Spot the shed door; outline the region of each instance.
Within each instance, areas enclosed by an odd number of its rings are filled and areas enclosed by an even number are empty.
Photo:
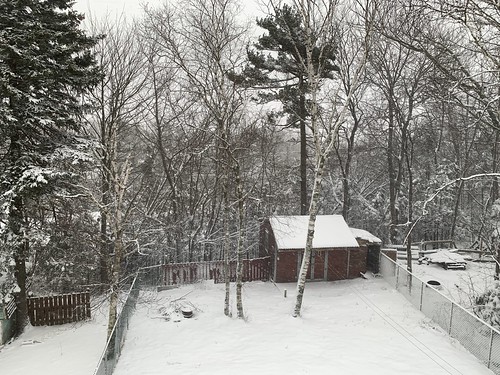
[[[315,280],[324,280],[325,278],[325,251],[323,250],[321,251],[313,251],[314,261],[312,264],[314,265],[313,275]]]
[[[325,280],[325,250],[313,250],[311,254],[310,264],[307,275],[308,280]],[[299,262],[299,271],[300,269],[300,265],[302,261],[302,257],[300,257]]]

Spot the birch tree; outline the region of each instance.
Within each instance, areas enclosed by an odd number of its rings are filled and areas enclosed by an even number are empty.
[[[300,316],[306,281],[312,250],[316,217],[319,209],[322,181],[325,165],[337,139],[339,128],[345,118],[349,102],[352,98],[353,91],[360,83],[365,69],[366,59],[372,31],[372,20],[376,7],[374,2],[367,2],[360,8],[361,16],[356,15],[347,8],[342,8],[337,1],[316,2],[300,1],[293,2],[299,11],[304,28],[304,34],[306,53],[302,63],[307,72],[307,76],[310,87],[310,125],[313,139],[315,163],[314,181],[309,211],[309,221],[305,248],[297,284],[297,293],[293,316]],[[352,26],[365,27],[363,48],[359,51],[362,56],[360,63],[352,78],[351,88],[340,104],[338,102],[340,95],[336,94],[339,90],[323,98],[320,89],[322,71],[324,64],[314,64],[313,56],[317,53],[332,56],[325,48],[335,48],[338,35],[337,28],[338,22],[354,22]],[[330,98],[327,109],[324,103]]]
[[[94,24],[94,33],[106,35],[94,49],[103,73],[102,79],[92,94],[93,109],[87,119],[89,136],[93,138],[97,145],[95,150],[98,163],[97,172],[100,178],[99,188],[89,187],[89,191],[96,203],[100,216],[100,252],[101,284],[109,293],[110,302],[108,324],[108,336],[110,335],[117,319],[118,299],[123,275],[122,264],[125,257],[125,231],[127,223],[134,206],[134,198],[141,186],[132,188],[131,174],[134,161],[141,157],[135,149],[135,128],[141,115],[140,96],[146,77],[143,73],[145,64],[138,42],[138,36],[133,26],[124,22],[125,26],[104,20],[102,24]]]
[[[239,163],[231,146],[232,137],[241,122],[245,101],[240,89],[227,78],[229,72],[234,71],[242,61],[244,28],[239,27],[234,17],[238,12],[238,6],[231,0],[193,0],[183,4],[185,12],[166,7],[162,10],[148,13],[147,29],[157,37],[161,53],[182,73],[179,83],[183,90],[190,93],[203,106],[199,109],[204,113],[209,124],[206,129],[213,134],[213,145],[216,151],[218,168],[220,172],[224,238],[222,244],[225,267],[225,286],[224,313],[230,316],[230,289],[229,276],[230,242],[229,234],[230,226],[230,197],[233,178],[237,182],[241,178]],[[238,317],[243,317],[241,298],[242,244],[244,240],[239,240],[237,251],[237,280]],[[242,202],[237,202],[238,210],[243,210]],[[239,236],[243,235],[241,225]]]

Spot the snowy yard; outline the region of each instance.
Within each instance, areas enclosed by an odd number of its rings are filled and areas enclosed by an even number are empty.
[[[92,375],[105,346],[106,336],[107,308],[103,306],[98,309],[92,311],[92,317],[90,321],[53,326],[34,327],[29,325],[23,335],[0,350],[0,375],[29,375],[33,374],[44,375]]]
[[[322,374],[357,375],[361,374],[388,375],[493,374],[409,303],[381,279],[309,283],[306,288],[302,318],[292,318],[295,284],[247,283],[244,287],[244,301],[247,321],[226,318],[222,313],[224,292],[223,285],[205,282],[159,293],[143,291],[135,314],[131,320],[130,328],[115,375],[236,374]],[[0,351],[0,374],[92,375],[104,345],[106,324],[106,315],[102,308],[93,312],[93,319],[89,322],[49,327],[31,327],[17,340]],[[188,320],[173,311],[172,306],[195,306],[195,316]],[[284,288],[289,293],[287,298],[283,297]],[[451,278],[458,273],[446,274]]]
[[[210,283],[197,284],[159,293],[145,293],[131,322],[131,326],[115,375],[198,374],[321,374],[333,373],[345,375],[374,374],[395,375],[416,374],[493,374],[470,354],[433,324],[381,279],[364,280],[359,279],[350,281],[309,283],[306,288],[302,319],[290,317],[294,300],[294,284],[251,283],[244,286],[244,300],[247,317],[246,322],[222,316],[223,286]],[[172,300],[176,306],[186,305],[198,308],[193,318],[186,319],[174,314],[169,315],[169,321],[161,315],[170,310]],[[288,289],[288,298],[283,297],[284,288]]]
[[[413,268],[413,273],[425,282],[432,280],[436,280],[440,282],[442,288],[440,290],[442,293],[464,307],[468,308],[472,303],[471,296],[481,294],[485,291],[494,287],[495,281],[493,276],[495,267],[494,263],[482,263],[468,262],[466,270],[446,270],[438,265],[426,264],[419,265],[414,261]],[[400,263],[405,265],[405,262]]]

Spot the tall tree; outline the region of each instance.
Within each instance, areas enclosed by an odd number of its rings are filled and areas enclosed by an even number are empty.
[[[307,176],[307,121],[310,115],[310,107],[306,97],[311,88],[308,79],[308,67],[304,63],[317,67],[321,66],[320,79],[333,79],[334,72],[339,69],[334,62],[334,45],[328,44],[323,45],[318,41],[311,52],[311,61],[307,62],[307,41],[304,37],[305,33],[303,20],[299,10],[295,4],[284,4],[280,7],[276,7],[273,14],[257,21],[257,25],[266,30],[267,34],[260,37],[254,47],[247,52],[249,63],[242,74],[236,79],[245,84],[260,89],[260,97],[265,101],[280,100],[283,105],[283,112],[288,115],[287,121],[289,126],[298,127],[300,135],[300,212],[302,216],[308,213]]]
[[[323,64],[313,64],[316,47],[323,46],[318,52],[321,58],[323,48],[326,54],[330,54],[330,50],[338,37],[336,23],[349,21],[344,17],[338,2],[334,0],[323,3],[313,3],[303,0],[298,0],[297,4],[304,27],[304,37],[306,49],[305,59],[302,63],[307,72],[308,81],[311,86],[310,92],[311,112],[311,126],[313,138],[315,161],[314,181],[309,210],[309,216],[306,243],[297,283],[297,293],[293,316],[297,317],[300,315],[308,270],[312,253],[316,218],[319,209],[323,176],[326,163],[338,138],[338,131],[347,114],[348,107],[365,71],[368,49],[371,43],[373,15],[376,10],[376,2],[368,1],[360,6],[362,17],[356,16],[354,11],[350,21],[364,27],[363,46],[359,51],[361,56],[360,63],[352,76],[350,89],[339,103],[339,95],[329,94],[323,97],[320,88]],[[341,91],[340,85],[334,91]],[[325,102],[329,104],[325,109]]]
[[[204,114],[206,125],[205,131],[211,132],[216,158],[216,171],[220,173],[219,194],[222,202],[223,228],[223,256],[225,263],[226,290],[225,295],[224,314],[230,315],[229,299],[230,295],[229,275],[231,212],[231,191],[235,191],[239,202],[243,198],[239,182],[241,177],[240,170],[240,161],[235,156],[235,150],[232,145],[234,135],[242,124],[245,103],[245,99],[240,87],[228,79],[228,73],[235,71],[242,61],[242,38],[245,31],[234,19],[238,9],[237,3],[232,0],[191,0],[185,4],[186,12],[179,12],[166,8],[161,11],[148,13],[147,32],[161,45],[160,53],[168,58],[171,64],[178,69],[182,89],[194,96],[200,104],[199,111]],[[241,279],[243,255],[242,246],[244,240],[240,240],[236,251],[238,280],[237,286],[238,316],[243,318],[243,309],[241,301]],[[243,204],[238,202],[239,218],[243,218]],[[244,235],[240,224],[239,236]]]
[[[139,93],[143,87],[145,78],[144,70],[145,62],[139,45],[138,38],[135,28],[123,19],[120,25],[111,23],[108,19],[104,19],[100,24],[93,20],[92,31],[94,35],[105,35],[94,48],[95,56],[103,74],[101,79],[89,96],[92,106],[87,117],[87,134],[99,145],[95,149],[95,156],[99,163],[100,191],[95,198],[100,215],[100,281],[105,290],[110,284],[110,270],[109,257],[113,252],[113,240],[110,228],[113,224],[113,204],[115,197],[114,193],[117,188],[113,185],[121,183],[113,173],[117,169],[115,164],[126,159],[123,145],[127,142],[125,137],[130,136],[131,130],[138,120],[141,100]]]
[[[26,208],[30,201],[53,192],[70,174],[55,167],[56,161],[76,146],[77,140],[75,135],[80,127],[79,117],[83,109],[78,95],[94,84],[99,75],[90,50],[97,40],[86,35],[79,27],[83,17],[71,9],[72,2],[68,0],[43,1],[39,0],[0,0],[0,130],[1,148],[5,155],[2,162],[0,199],[2,204],[1,215],[5,216],[6,226],[0,227],[6,239],[7,250],[15,262],[15,276],[19,288],[18,321],[21,328],[27,322],[26,285],[26,263],[30,256],[30,230],[28,222],[29,213]]]
[[[147,76],[144,72],[146,66],[135,27],[123,19],[120,25],[111,23],[106,18],[101,25],[95,25],[93,33],[105,35],[94,48],[97,61],[103,73],[102,78],[91,93],[90,98],[93,105],[87,117],[87,130],[98,146],[95,150],[95,156],[98,161],[99,186],[93,200],[97,203],[100,216],[100,274],[103,290],[110,289],[110,304],[108,326],[108,336],[112,332],[117,316],[118,299],[123,270],[122,265],[125,258],[126,234],[127,223],[134,205],[134,197],[141,190],[141,186],[132,186],[131,170],[134,165],[133,161],[142,158],[134,148],[136,141],[135,127],[141,115],[142,98],[139,94],[144,87],[144,82]]]

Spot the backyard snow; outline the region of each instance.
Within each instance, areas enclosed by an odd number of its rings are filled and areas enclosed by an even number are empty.
[[[104,350],[106,337],[107,313],[106,308],[104,306],[91,312],[93,316],[89,321],[53,326],[46,326],[38,327],[28,326],[23,334],[17,339],[0,349],[0,375],[7,375],[92,375],[96,367],[98,361]]]
[[[224,317],[223,312],[224,285],[204,282],[158,293],[151,291],[142,292],[114,375],[237,374],[311,374],[430,375],[453,374],[481,375],[492,374],[486,367],[416,309],[382,279],[307,283],[301,318],[291,317],[294,302],[295,285],[258,282],[245,283],[243,292],[246,321]],[[105,337],[105,314],[98,311],[90,322],[50,327],[29,327],[26,333],[0,351],[0,374],[91,375],[103,348]],[[194,317],[187,319],[172,311],[171,306],[194,308]],[[289,296],[284,298],[284,288]]]
[[[301,319],[291,317],[294,300],[295,284],[277,284],[258,282],[249,283],[244,285],[244,304],[247,321],[226,318],[223,314],[224,285],[205,282],[159,293],[144,293],[130,324],[130,329],[114,375],[205,374],[335,374],[343,375],[358,374],[386,375],[425,374],[439,375],[444,374],[493,374],[474,357],[415,309],[397,292],[381,279],[309,283],[306,288]],[[194,306],[194,318],[187,319],[175,314],[165,316],[173,302],[175,306]],[[287,289],[288,298],[284,298],[284,289]]]
[[[491,262],[487,263],[472,262],[468,261],[465,270],[446,270],[440,266],[435,264],[418,264],[413,261],[413,273],[423,281],[426,282],[430,280],[438,281],[441,285],[440,292],[464,307],[468,309],[474,304],[474,297],[484,293],[486,290],[494,288],[495,284],[494,276],[495,264]],[[400,263],[405,266],[406,262]]]

